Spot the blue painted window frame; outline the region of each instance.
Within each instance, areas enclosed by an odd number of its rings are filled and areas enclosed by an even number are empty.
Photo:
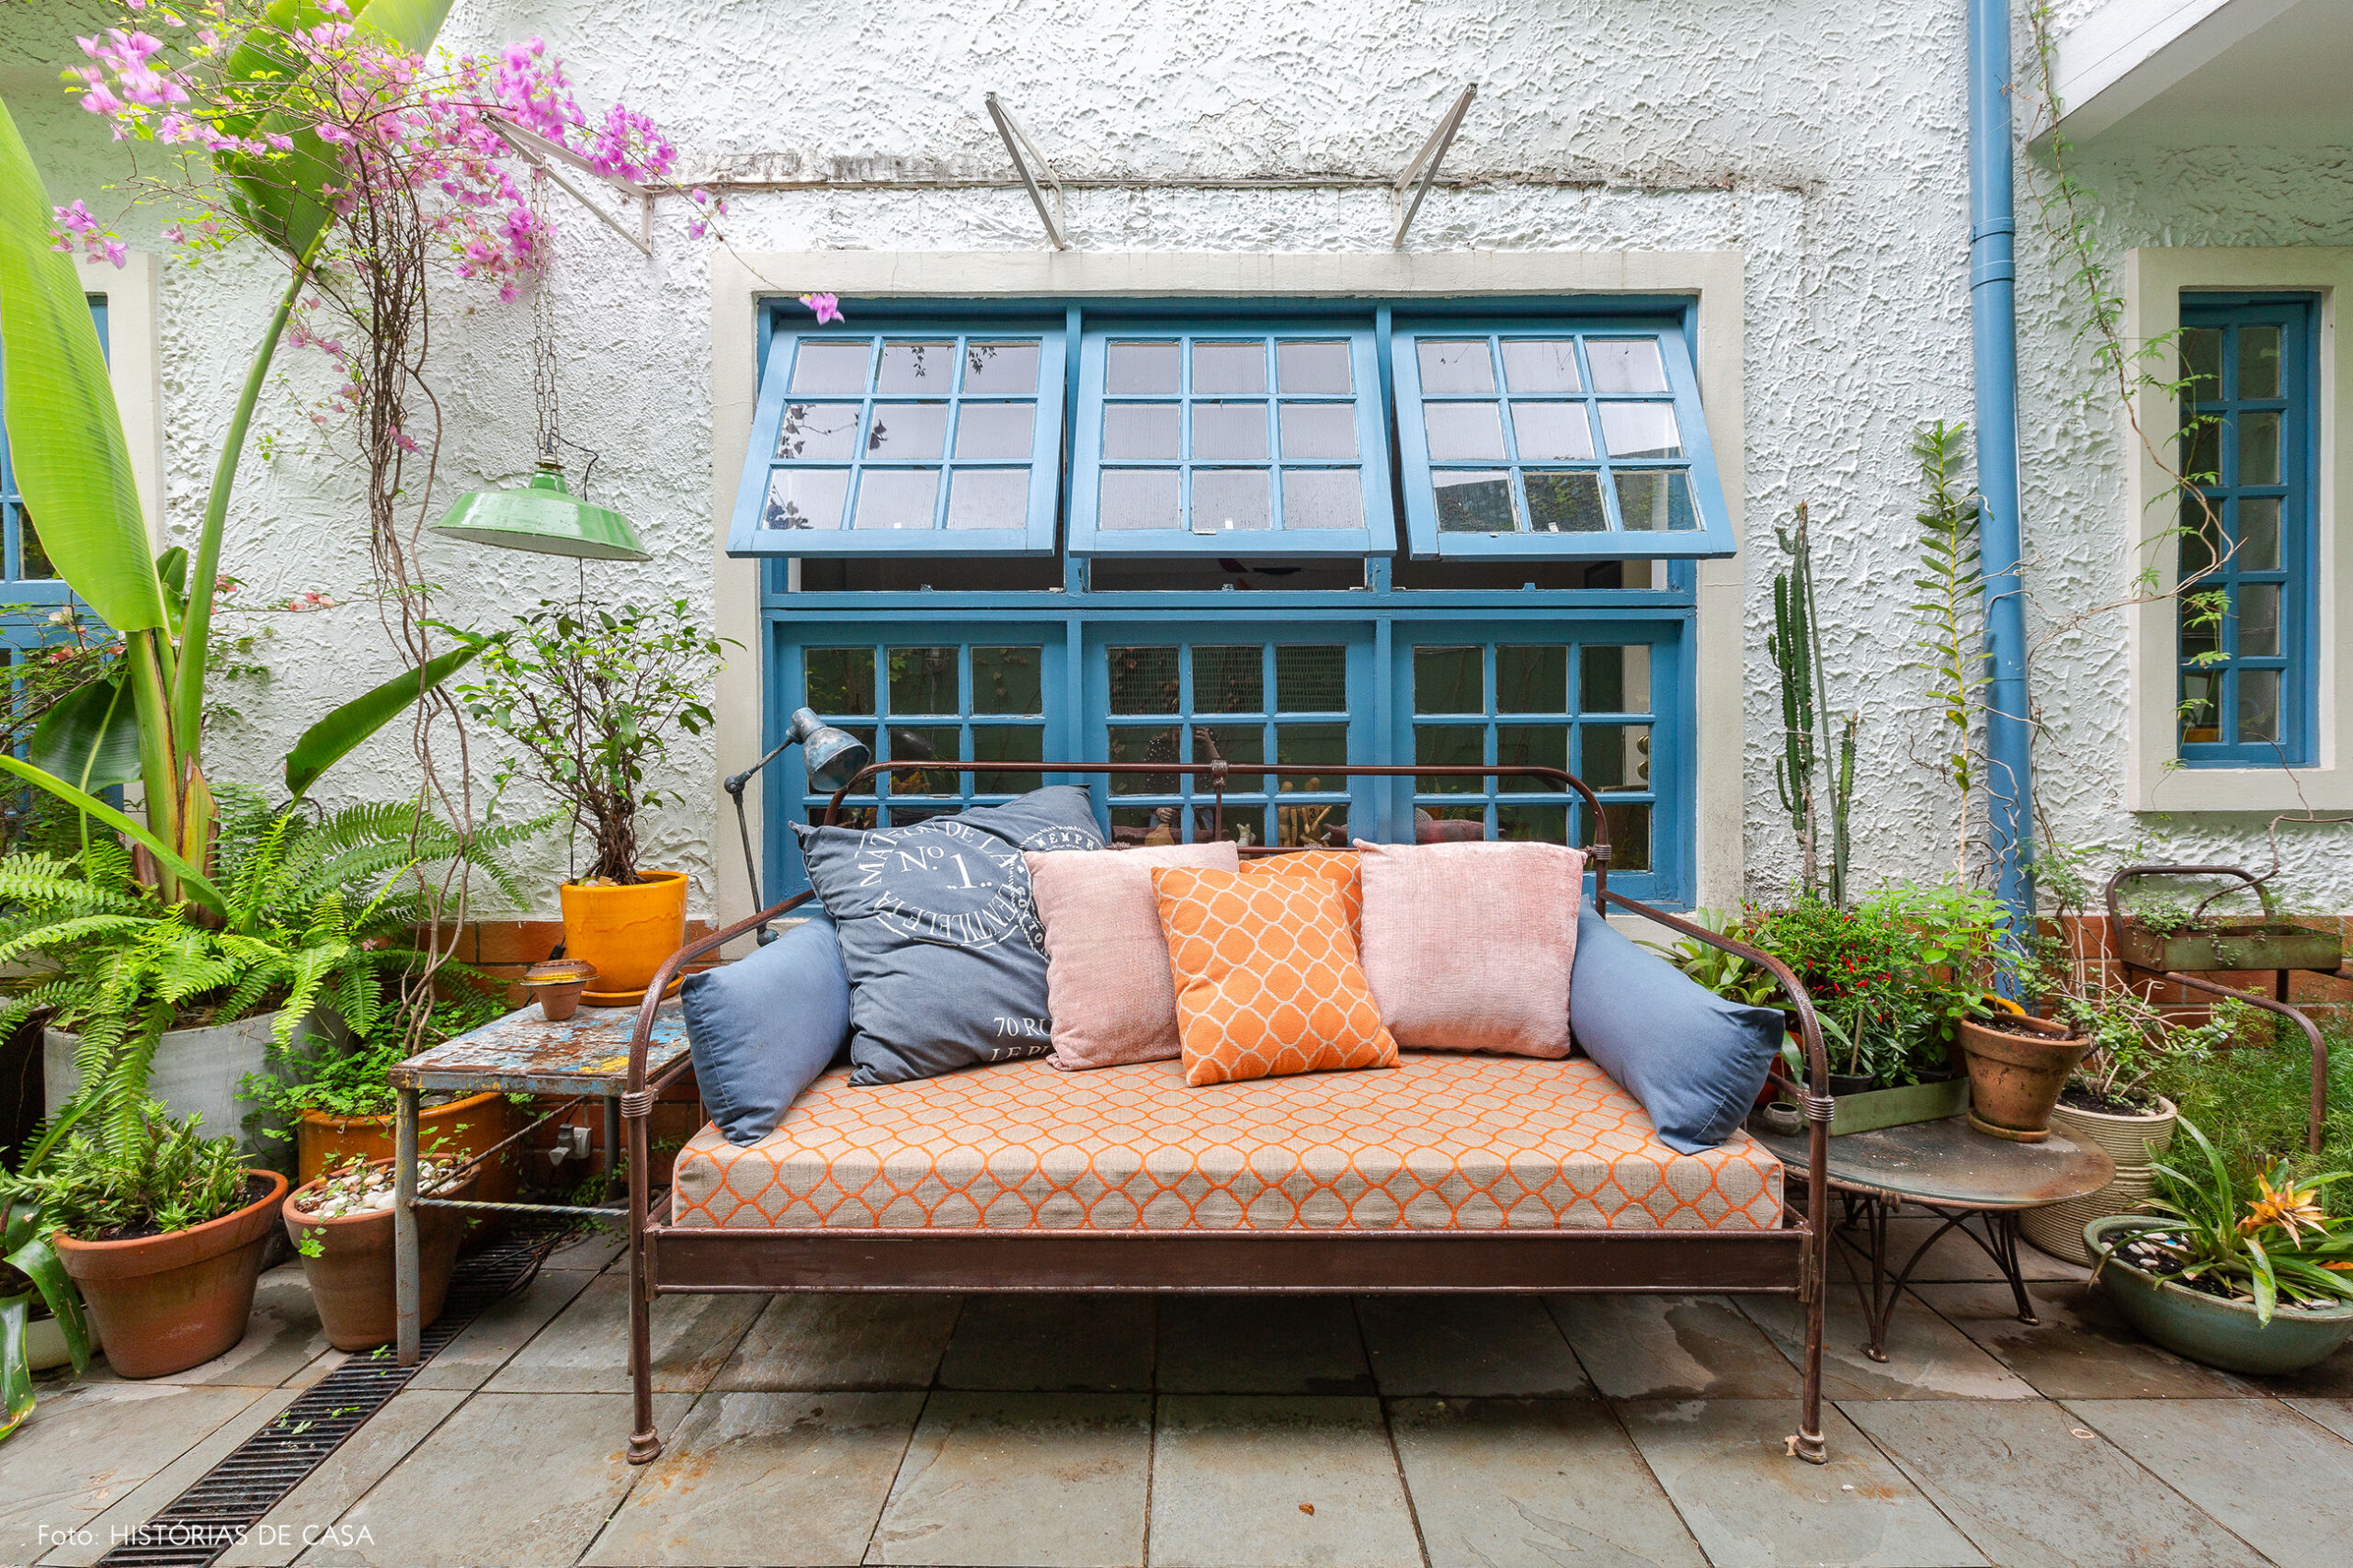
[[[1731,557],[1737,551],[1699,396],[1689,331],[1684,320],[1668,316],[1440,317],[1398,312],[1393,326],[1391,355],[1404,506],[1411,550],[1415,556],[1470,559],[1520,558],[1687,559]],[[1440,530],[1433,472],[1499,471],[1510,474],[1516,531],[1480,533]],[[1531,532],[1524,482],[1530,472],[1597,474],[1608,526],[1590,532]],[[1698,527],[1671,532],[1628,529],[1623,526],[1616,480],[1620,474],[1683,470]],[[1432,460],[1424,406],[1449,403],[1498,404],[1503,459]],[[1673,458],[1610,458],[1599,425],[1606,406],[1645,403],[1672,405],[1683,455]],[[1513,409],[1531,403],[1574,403],[1585,406],[1591,459],[1522,459]],[[1665,392],[1597,392],[1586,347],[1589,341],[1656,337],[1667,385]],[[1502,345],[1514,340],[1549,340],[1574,337],[1580,391],[1513,392],[1503,363]],[[1417,346],[1423,341],[1476,339],[1488,341],[1495,388],[1489,392],[1425,392]]]
[[[8,443],[4,415],[0,415],[0,604],[62,605],[73,600],[71,590],[60,577],[26,577],[23,568],[24,504]],[[92,294],[86,296],[103,352],[109,349],[107,295]],[[0,642],[16,648],[37,646],[42,639],[39,631],[10,626],[0,630]],[[6,366],[5,345],[0,343],[0,386],[5,386]]]
[[[943,553],[970,556],[1045,555],[1054,553],[1068,341],[1062,318],[1039,318],[888,319],[874,324],[771,328],[765,345],[760,389],[730,530],[729,553],[743,556],[836,557]],[[957,473],[1025,466],[1030,473],[1023,526],[1005,528],[950,528],[945,525]],[[851,527],[868,473],[926,470],[940,474],[930,527],[861,529]],[[793,469],[844,471],[847,475],[838,528],[784,528],[764,525],[774,474]],[[954,339],[957,386],[942,398],[878,390],[881,344],[907,339]],[[947,403],[947,425],[938,460],[899,461],[870,458],[875,408],[914,401]],[[1026,459],[959,459],[953,455],[965,406],[1034,399],[1031,448]],[[858,409],[858,426],[848,458],[797,460],[779,456],[787,407],[811,403]],[[1032,392],[965,392],[966,352],[971,342],[1036,338],[1040,345],[1038,380]],[[788,394],[797,358],[806,346],[863,341],[873,346],[863,392]]]
[[[1272,320],[1234,317],[1086,319],[1081,334],[1070,505],[1069,551],[1077,556],[1163,556],[1246,554],[1255,559],[1393,554],[1396,541],[1385,403],[1375,319],[1366,316]],[[1179,516],[1190,517],[1195,472],[1203,470],[1263,470],[1269,476],[1270,528],[1199,533],[1192,528],[1126,528],[1103,525],[1100,483],[1106,472],[1160,472],[1177,475]],[[1356,528],[1302,528],[1285,527],[1283,473],[1352,469],[1358,472],[1365,527]],[[1265,403],[1267,454],[1264,459],[1195,459],[1195,410],[1203,403]],[[1285,403],[1349,404],[1354,409],[1357,451],[1353,459],[1291,457],[1283,452],[1280,411]],[[1106,458],[1104,433],[1108,406],[1174,406],[1179,413],[1179,449],[1175,458]],[[1279,344],[1343,340],[1348,344],[1351,388],[1346,394],[1281,390],[1277,356]],[[1107,387],[1108,352],[1113,344],[1139,340],[1176,344],[1180,381],[1175,392],[1110,392]],[[1263,346],[1266,357],[1264,389],[1258,392],[1195,392],[1193,347],[1252,340]]]
[[[2177,544],[2177,565],[2195,570],[2200,551],[2212,564],[2178,599],[2175,626],[2178,756],[2187,767],[2309,766],[2314,751],[2316,669],[2312,629],[2316,620],[2318,459],[2318,301],[2311,295],[2183,293],[2179,321],[2184,331],[2219,330],[2219,395],[2185,397],[2185,427],[2190,415],[2214,416],[2212,442],[2195,430],[2184,441],[2184,473],[2213,472],[2217,482],[2199,486],[2221,518],[2223,549],[2206,540],[2203,510],[2185,496]],[[2281,372],[2277,397],[2242,396],[2241,352],[2245,328],[2279,328]],[[2279,415],[2278,483],[2242,483],[2243,433],[2250,415]],[[2241,608],[2250,588],[2278,589],[2278,652],[2272,655],[2244,653]],[[2277,671],[2276,739],[2243,737],[2245,676]],[[2277,567],[2260,567],[2247,533],[2255,507],[2277,500],[2279,512]],[[2227,591],[2232,606],[2218,628],[2198,629],[2188,623],[2199,611],[2188,596]],[[2212,733],[2214,740],[2190,740],[2198,733]],[[2215,722],[2193,724],[2202,711]]]

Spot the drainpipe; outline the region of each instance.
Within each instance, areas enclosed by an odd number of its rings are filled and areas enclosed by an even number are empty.
[[[2013,183],[2012,44],[2010,0],[1967,0],[1970,131],[1971,287],[1978,486],[1982,500],[1981,538],[1987,675],[1985,712],[1990,840],[1997,894],[2011,911],[2013,931],[2028,932],[2032,915],[2030,750],[2023,606],[2018,567],[2022,552],[2017,403]]]

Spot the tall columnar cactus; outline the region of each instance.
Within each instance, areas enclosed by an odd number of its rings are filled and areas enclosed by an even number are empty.
[[[1843,907],[1846,900],[1848,857],[1848,814],[1859,711],[1847,715],[1836,746],[1833,746],[1826,677],[1823,665],[1811,553],[1808,507],[1799,504],[1792,527],[1775,529],[1790,565],[1775,577],[1773,590],[1775,626],[1767,649],[1779,675],[1782,718],[1782,754],[1774,763],[1777,789],[1801,849],[1802,888],[1808,898],[1824,895]],[[1833,756],[1828,781],[1830,864],[1826,888],[1819,872],[1823,804],[1816,792],[1816,772]]]

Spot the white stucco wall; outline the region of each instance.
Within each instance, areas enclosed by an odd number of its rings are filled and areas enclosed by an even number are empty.
[[[1392,219],[1377,189],[1182,189],[1149,181],[1395,173],[1464,81],[1481,84],[1448,171],[1489,182],[1430,198],[1412,239],[1418,249],[1740,250],[1745,256],[1749,887],[1773,892],[1795,869],[1768,764],[1778,715],[1764,644],[1772,522],[1802,499],[1814,507],[1834,701],[1866,710],[1855,854],[1866,880],[1933,875],[1950,862],[1952,804],[1931,773],[1909,620],[1915,424],[1970,415],[1961,6],[1837,0],[1792,12],[1708,0],[1481,5],[1372,0],[1187,7],[1124,3],[695,7],[459,0],[443,40],[466,50],[537,33],[565,56],[586,104],[622,95],[671,130],[691,170],[883,180],[1006,172],[979,96],[999,91],[1066,176],[1138,180],[1131,189],[1072,191],[1068,229],[1089,250],[1381,250]],[[589,566],[590,592],[710,599],[708,245],[685,237],[683,202],[665,203],[651,263],[559,202],[558,314],[566,436],[599,451],[596,494],[634,518],[656,559],[645,567]],[[278,623],[276,693],[218,748],[224,769],[261,780],[304,722],[392,667],[364,593],[366,549],[352,487],[296,407],[322,386],[321,366],[290,354],[263,416],[285,439],[273,460],[249,460],[233,514],[227,565],[263,595],[324,588],[348,607]],[[2123,588],[2122,450],[2108,415],[2077,401],[2089,371],[2021,189],[2023,419],[2034,619],[2043,626]],[[2102,193],[2111,244],[2353,244],[2353,154],[2101,154],[2080,171]],[[2038,652],[2044,802],[2061,834],[2244,857],[2260,853],[2261,824],[2138,819],[2122,809],[2124,617],[2097,617]],[[242,363],[276,286],[273,264],[254,257],[164,276],[168,527],[190,528]],[[1018,189],[872,188],[739,194],[725,231],[742,249],[1036,247],[1038,226]],[[448,432],[436,512],[462,488],[514,479],[529,466],[528,310],[458,287],[442,293],[434,373]],[[118,154],[51,82],[96,17],[43,0],[0,21],[0,85],[60,198],[98,200]],[[515,602],[574,589],[570,565],[439,542],[426,547],[452,620],[494,626]],[[707,805],[658,812],[645,828],[649,859],[697,872],[702,906],[719,824]],[[2341,827],[2290,835],[2307,903],[2353,909],[2353,863]],[[330,799],[405,789],[405,744],[382,744],[331,778]],[[689,800],[712,798],[710,749],[687,741],[674,761]],[[563,854],[551,842],[538,864],[548,910]],[[123,224],[136,243],[157,222],[142,213]]]

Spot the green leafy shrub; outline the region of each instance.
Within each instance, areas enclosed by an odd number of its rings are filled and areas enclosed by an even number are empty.
[[[397,1103],[388,1077],[389,1069],[413,1053],[411,1019],[389,1009],[380,1012],[371,1028],[355,1037],[346,1049],[291,1058],[287,1076],[253,1075],[244,1080],[240,1091],[272,1113],[264,1119],[291,1125],[306,1110],[332,1117],[369,1117],[392,1114]],[[495,1019],[506,1011],[503,996],[460,982],[446,995],[432,999],[422,1037],[428,1045],[449,1040]],[[283,1138],[289,1135],[267,1128],[270,1136]]]
[[[0,1179],[6,1197],[34,1203],[47,1224],[78,1241],[98,1241],[172,1233],[210,1222],[247,1204],[247,1164],[233,1137],[202,1138],[198,1115],[172,1120],[162,1104],[150,1100],[137,1107],[126,1128],[105,1139],[78,1131],[33,1173]]]
[[[2330,1057],[2323,1151],[2316,1156],[2308,1153],[2307,1130],[2310,1102],[2310,1057],[2302,1030],[2276,1026],[2271,1015],[2250,1010],[2243,1013],[2234,1046],[2196,1060],[2169,1063],[2152,1077],[2149,1087],[2175,1102],[2185,1120],[2193,1120],[2205,1131],[2235,1182],[2244,1187],[2275,1160],[2290,1177],[2313,1172],[2353,1168],[2353,1030],[2336,1021],[2323,1027]],[[2353,1215],[2353,1191],[2342,1185],[2324,1189],[2321,1201],[2332,1213]]]

